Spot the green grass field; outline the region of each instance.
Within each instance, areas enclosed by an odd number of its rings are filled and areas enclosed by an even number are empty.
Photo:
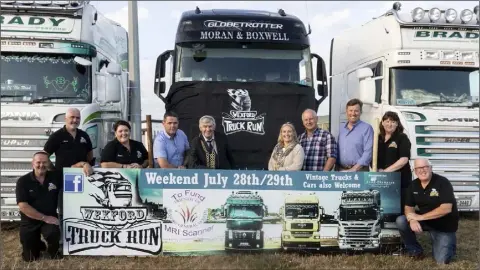
[[[478,261],[480,257],[479,246],[479,226],[478,215],[472,216],[462,217],[457,237],[457,256],[455,261],[445,266],[438,266],[431,257],[431,248],[428,234],[424,234],[419,237],[420,241],[425,248],[427,257],[423,261],[418,261],[402,256],[367,254],[357,255],[335,254],[313,254],[287,253],[280,252],[257,254],[241,254],[194,256],[168,256],[146,257],[112,257],[76,256],[67,256],[61,260],[52,260],[44,259],[31,263],[24,263],[20,255],[21,249],[18,236],[18,227],[7,223],[2,223],[2,269],[410,269],[479,269]],[[190,245],[184,248],[194,249]]]

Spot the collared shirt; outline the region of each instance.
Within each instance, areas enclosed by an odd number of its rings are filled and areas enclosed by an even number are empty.
[[[386,142],[380,134],[378,137],[378,150],[377,163],[378,169],[385,169],[397,162],[400,158],[405,157],[410,159],[411,144],[406,134],[397,132],[395,132]],[[408,161],[403,167],[397,170],[397,171],[401,173],[401,187],[404,188],[408,187],[412,181],[412,172]]]
[[[57,217],[57,210],[59,193],[63,188],[63,180],[62,170],[51,171],[47,171],[43,184],[42,184],[36,179],[33,169],[31,172],[19,178],[16,184],[16,198],[17,204],[21,202],[26,202],[33,208],[44,215]],[[21,212],[21,223],[37,223],[41,221],[30,218]]]
[[[130,151],[124,146],[115,138],[108,143],[102,151],[101,156],[101,162],[115,162],[121,164],[129,164],[136,163],[142,165],[148,158],[148,153],[145,147],[141,142],[130,139],[129,142],[130,147]]]
[[[425,223],[436,230],[443,232],[456,232],[458,228],[459,215],[452,185],[448,179],[438,174],[432,173],[431,179],[427,186],[423,188],[419,179],[415,179],[407,189],[405,203],[408,206],[413,207],[417,206],[419,210],[418,213],[423,214],[430,212],[440,206],[441,204],[448,203],[452,204],[452,211],[448,214],[442,217],[425,221],[421,221]]]
[[[44,147],[44,151],[50,154],[55,154],[55,168],[61,170],[65,167],[70,167],[75,164],[79,162],[87,162],[87,154],[93,149],[91,140],[88,134],[84,131],[80,129],[77,129],[75,138],[67,131],[65,126],[58,130],[51,135],[48,139]]]
[[[177,167],[183,165],[185,151],[189,149],[189,145],[188,138],[182,130],[178,129],[176,133],[173,137],[170,136],[164,131],[159,132],[154,141],[153,148],[155,161],[159,158],[166,158],[168,162],[172,165]],[[155,166],[158,167],[158,162],[155,162]]]
[[[327,131],[318,128],[314,130],[314,131],[311,137],[307,137],[307,131],[300,135],[299,139],[300,143],[303,148],[305,152],[305,157],[302,171],[323,171],[325,165],[329,157],[330,158],[337,158],[337,144],[335,138]]]
[[[351,130],[347,129],[348,122],[342,127],[340,129],[338,141],[338,148],[339,164],[344,167],[351,166],[358,164],[362,166],[369,166],[372,160],[373,144],[373,128],[366,122],[359,120],[353,125]]]
[[[207,144],[207,146],[212,147],[216,154],[217,153],[218,153],[217,147],[215,142],[215,138],[214,135],[209,139],[208,139],[202,134],[203,139],[204,139]],[[211,145],[208,144],[210,143]]]

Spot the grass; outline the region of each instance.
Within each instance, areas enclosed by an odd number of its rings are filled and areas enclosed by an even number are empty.
[[[24,263],[20,256],[21,249],[18,236],[18,227],[12,224],[2,223],[2,256],[1,269],[151,269],[280,269],[423,269],[478,269],[479,249],[479,224],[478,215],[470,215],[462,217],[457,235],[457,256],[455,261],[448,265],[438,266],[431,257],[431,247],[428,234],[422,234],[419,239],[425,249],[427,257],[420,262],[406,257],[387,255],[364,254],[360,255],[330,254],[320,254],[312,255],[296,253],[247,254],[195,256],[118,257],[67,256],[63,259],[57,261],[45,259],[31,263]]]

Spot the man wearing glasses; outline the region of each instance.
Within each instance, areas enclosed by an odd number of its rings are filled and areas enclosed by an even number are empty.
[[[407,255],[419,258],[423,258],[423,249],[416,239],[415,233],[420,233],[427,230],[431,234],[433,255],[436,262],[440,264],[449,264],[456,253],[456,232],[458,228],[459,216],[452,186],[448,179],[432,172],[432,168],[430,162],[426,159],[416,159],[414,163],[414,169],[418,178],[414,180],[408,188],[406,193],[405,214],[397,218],[396,223],[405,246]],[[418,212],[414,211],[416,206],[418,207]]]

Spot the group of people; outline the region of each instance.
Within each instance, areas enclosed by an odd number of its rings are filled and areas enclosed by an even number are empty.
[[[422,257],[423,251],[414,234],[428,230],[432,236],[434,258],[440,263],[449,263],[456,251],[456,242],[455,233],[458,227],[458,212],[452,186],[446,178],[432,172],[431,165],[427,159],[416,159],[414,169],[418,178],[412,181],[412,172],[409,165],[410,153],[410,141],[403,131],[403,127],[397,114],[393,112],[387,112],[382,118],[378,143],[378,155],[377,164],[380,171],[401,173],[401,200],[403,215],[397,218],[397,225],[405,246],[406,254],[417,258]],[[26,262],[38,259],[41,251],[46,250],[52,258],[61,258],[59,251],[60,229],[63,195],[63,167],[81,168],[86,176],[93,173],[94,160],[92,143],[87,133],[78,128],[81,119],[79,109],[69,108],[65,115],[65,125],[50,136],[45,145],[43,151],[35,153],[32,160],[33,171],[19,178],[16,188],[17,201],[21,214],[20,241],[23,247],[22,257]],[[372,161],[374,129],[367,123],[361,120],[362,102],[357,99],[351,99],[346,105],[347,122],[341,129],[337,140],[331,133],[318,127],[316,111],[306,109],[301,116],[305,131],[299,137],[292,123],[283,124],[268,164],[268,170],[347,171],[345,172],[368,171]],[[179,123],[178,116],[172,112],[166,112],[163,120],[164,130],[157,135],[153,145],[156,168],[192,168],[225,169],[235,168],[235,163],[225,135],[215,131],[216,123],[212,116],[204,115],[199,120],[200,133],[190,143],[185,133],[178,128]],[[106,145],[101,154],[100,164],[102,168],[146,168],[148,164],[148,153],[142,142],[130,139],[131,125],[126,121],[120,120],[114,124],[115,138]],[[54,153],[56,157],[55,164],[51,169],[49,157]],[[49,247],[40,239],[40,234],[44,237]]]

